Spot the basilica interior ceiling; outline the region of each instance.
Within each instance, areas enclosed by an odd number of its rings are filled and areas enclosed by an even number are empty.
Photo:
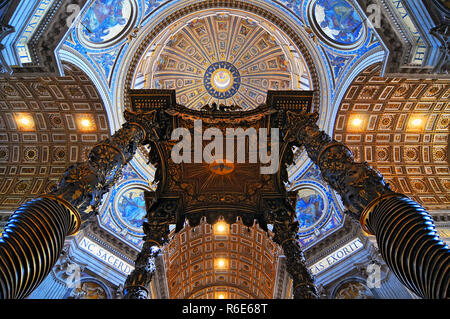
[[[145,12],[139,9],[137,27],[128,37],[103,35],[101,27],[91,22],[98,18],[92,10],[87,10],[83,24],[69,34],[62,51],[65,58],[76,56],[82,53],[111,89],[108,93],[117,104],[116,108],[128,107],[127,90],[145,88],[176,89],[177,103],[196,109],[213,102],[238,105],[247,111],[265,102],[267,90],[299,89],[306,90],[316,90],[314,109],[320,111],[322,121],[328,121],[332,114],[327,103],[336,93],[328,94],[318,88],[330,86],[334,92],[339,82],[343,80],[345,66],[359,59],[370,50],[378,51],[379,45],[372,31],[361,25],[361,17],[354,13],[349,21],[353,27],[348,37],[337,33],[330,27],[312,42],[314,46],[319,43],[323,46],[325,59],[330,66],[325,73],[318,74],[320,58],[312,56],[307,47],[309,34],[301,30],[285,16],[284,7],[277,8],[280,12],[237,1],[228,1],[223,7],[207,1],[196,3],[188,3],[180,7],[176,3],[153,22],[149,20],[154,14],[152,10],[159,4],[146,2]],[[136,248],[142,245],[142,232],[139,221],[145,214],[142,197],[145,189],[154,189],[152,182],[155,168],[147,163],[149,151],[148,147],[140,147],[138,154],[128,167],[124,178],[120,179],[106,199],[100,213],[100,221],[105,228],[115,232]],[[301,150],[296,150],[295,163],[289,169],[292,183],[288,189],[299,192],[298,208],[301,221],[300,240],[303,245],[310,245],[342,226],[343,212],[333,191],[323,183],[315,167],[311,167]],[[326,13],[333,9],[323,1],[314,6],[305,1],[302,6],[288,8],[303,16],[319,10],[321,14],[310,28],[317,28],[320,23],[327,20]],[[123,9],[134,11],[136,7],[125,3]],[[120,119],[121,113],[114,113],[110,116]],[[93,30],[94,34],[89,34],[84,25]],[[122,24],[123,32],[127,34],[126,24]],[[350,10],[351,6],[343,2],[344,7]],[[133,211],[129,218],[127,211]],[[114,120],[112,126],[117,127]]]
[[[65,77],[16,77],[7,79],[0,79],[0,131],[0,176],[0,206],[2,210],[13,210],[23,203],[39,195],[47,192],[56,184],[68,165],[85,161],[88,151],[97,143],[111,135],[106,111],[102,100],[95,86],[87,75],[74,65],[64,65]]]
[[[324,0],[310,1],[255,1],[225,1],[221,4],[209,1],[190,2],[176,1],[121,0],[116,2],[96,1],[87,4],[79,20],[66,36],[59,51],[60,59],[76,64],[94,81],[105,106],[110,131],[116,131],[123,121],[123,109],[128,107],[127,89],[150,88],[175,89],[178,103],[197,109],[213,102],[238,105],[244,109],[251,109],[264,102],[267,90],[297,89],[316,90],[314,109],[320,113],[320,125],[331,133],[336,130],[335,138],[350,143],[358,158],[376,164],[375,159],[384,154],[381,145],[367,144],[367,151],[346,132],[350,127],[342,117],[347,104],[354,105],[355,96],[345,93],[344,103],[340,101],[356,67],[382,60],[383,46],[374,29],[364,22],[364,13],[352,2],[340,0],[332,3]],[[316,167],[312,166],[303,151],[295,150],[295,164],[289,167],[290,184],[287,189],[298,192],[297,209],[300,222],[300,241],[305,248],[312,245],[341,226],[343,221],[343,208],[333,191],[324,184]],[[99,216],[100,224],[137,249],[142,245],[141,220],[145,214],[143,192],[157,187],[152,183],[155,168],[147,163],[148,148],[142,146],[117,184],[105,198]],[[418,170],[422,169],[422,174],[445,171],[442,159],[434,160],[444,151],[443,135],[439,133],[422,142],[435,149],[424,148],[433,164],[420,168],[420,162],[407,161],[408,166],[377,165],[390,180],[394,188],[408,184],[407,195],[415,192],[412,188],[420,184]],[[446,189],[446,174],[423,183],[421,202],[437,209],[445,207]],[[375,133],[363,143],[378,143],[383,135]],[[368,91],[358,95],[358,99],[375,101],[379,96],[366,97]],[[364,86],[362,76],[353,80],[351,92],[355,86]],[[363,158],[369,150],[373,150],[373,158]],[[388,83],[384,81],[371,85],[380,87]],[[412,139],[411,134],[398,133],[405,138]],[[108,19],[104,12],[109,12],[116,19]],[[390,177],[389,171],[405,177]],[[440,193],[429,195],[436,186]],[[416,178],[410,178],[413,166]],[[390,139],[391,147],[398,142]],[[383,112],[374,107],[373,112]],[[409,155],[415,151],[408,148]],[[394,156],[388,151],[386,156]]]
[[[450,202],[450,177],[448,153],[450,110],[450,82],[445,79],[433,79],[425,80],[385,77],[380,77],[381,63],[369,67],[358,75],[347,90],[339,108],[334,129],[334,139],[345,143],[353,152],[357,161],[365,161],[374,166],[381,172],[394,190],[412,197],[419,203],[430,210],[448,209]]]
[[[377,28],[368,21],[365,5],[372,1],[350,0],[243,0],[199,1],[157,0],[93,0],[78,2],[82,8],[55,51],[62,62],[64,77],[14,76],[0,80],[0,210],[11,211],[27,201],[51,189],[69,165],[86,161],[86,155],[93,146],[119,129],[124,121],[123,111],[130,108],[128,89],[174,89],[178,103],[195,110],[214,103],[239,106],[246,112],[265,102],[268,90],[314,90],[313,110],[319,113],[319,127],[339,141],[348,145],[359,162],[365,161],[379,169],[394,190],[410,196],[430,211],[448,210],[450,206],[449,135],[450,109],[450,83],[448,78],[384,75],[382,71],[391,70],[386,64],[388,57],[411,70],[422,67],[416,60],[432,51],[412,52],[417,48],[410,46],[408,53],[388,51],[385,39],[392,29],[413,39],[423,34],[422,27],[403,12],[402,1],[383,0],[384,20],[390,15],[396,26]],[[163,249],[168,291],[170,298],[273,298],[276,289],[277,269],[282,251],[258,225],[247,227],[240,221],[221,230],[203,221],[194,228],[187,223],[180,232],[171,234],[172,241]],[[294,152],[294,163],[288,167],[289,179],[285,189],[296,193],[295,209],[299,227],[297,240],[305,251],[317,259],[325,256],[339,245],[356,237],[356,230],[344,216],[345,209],[336,193],[323,180],[319,169],[309,160],[305,151],[297,148]],[[119,250],[128,256],[125,246],[136,254],[142,247],[144,235],[142,224],[146,214],[144,192],[156,190],[155,167],[148,164],[149,148],[141,146],[108,194],[103,197],[91,240],[101,231],[108,235],[95,243],[111,248],[107,242],[117,240]],[[190,165],[189,170],[197,175],[202,189],[215,190],[231,186],[230,181],[211,174],[211,167]],[[363,284],[354,279],[339,286],[334,295],[339,298],[373,297]],[[100,298],[110,297],[107,289],[87,280],[77,293]],[[49,11],[58,1],[36,1],[36,10],[26,12],[44,21],[37,4]],[[33,50],[15,64],[28,66],[33,60]],[[23,22],[18,30],[36,30],[35,26]],[[249,180],[245,170],[237,169],[235,173]],[[45,34],[49,42],[53,33]]]
[[[269,299],[273,296],[276,279],[276,272],[278,260],[281,250],[272,240],[267,233],[257,225],[250,227],[244,226],[240,220],[231,225],[221,221],[211,226],[204,219],[197,227],[186,226],[181,232],[173,233],[171,241],[165,248],[165,258],[170,298],[197,299]]]

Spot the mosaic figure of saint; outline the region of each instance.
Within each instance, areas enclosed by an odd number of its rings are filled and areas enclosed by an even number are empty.
[[[123,219],[129,224],[134,227],[141,227],[144,218],[146,214],[146,209],[145,205],[144,192],[140,191],[139,193],[132,191],[128,191],[123,195],[119,202],[118,207],[121,213]]]
[[[361,19],[355,10],[350,4],[343,0],[319,0],[316,5],[323,8],[324,12],[323,20],[318,21],[322,29],[328,28],[331,34],[327,34],[334,38],[338,43],[349,44],[354,43],[359,37],[362,27]]]
[[[118,25],[122,26],[126,24],[127,20],[123,15],[123,10],[124,0],[97,0],[94,5],[89,8],[82,22],[83,26],[84,26],[83,31],[90,41],[96,43],[101,43],[105,41],[105,37],[109,35],[112,28]]]
[[[324,208],[324,202],[321,196],[318,192],[309,189],[305,189],[300,191],[298,197],[296,208],[297,219],[299,222],[299,228],[307,228],[313,225],[319,220],[322,215]]]

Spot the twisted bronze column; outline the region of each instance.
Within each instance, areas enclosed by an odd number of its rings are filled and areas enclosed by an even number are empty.
[[[152,201],[150,193],[146,191],[146,199],[147,213],[146,217],[147,221],[143,225],[143,230],[145,235],[144,239],[144,243],[140,253],[139,253],[135,262],[135,269],[131,272],[126,281],[124,287],[124,295],[123,299],[148,299],[148,289],[152,279],[156,270],[155,263],[156,258],[161,251],[161,247],[169,241],[169,226],[170,220],[177,208],[177,201],[173,200],[164,200]]]
[[[57,187],[49,194],[43,195],[22,205],[13,213],[6,226],[4,234],[0,239],[0,299],[24,298],[36,288],[48,274],[60,255],[66,236],[74,234],[79,230],[83,223],[89,220],[94,215],[101,198],[116,181],[124,165],[128,163],[134,155],[139,144],[143,143],[146,138],[147,128],[137,122],[136,118],[140,118],[147,126],[153,123],[151,114],[134,114],[130,112],[125,112],[126,123],[110,138],[93,147],[91,151],[87,162],[71,166],[63,174]]]
[[[0,299],[23,298],[32,292],[48,274],[57,260],[64,244],[65,237],[77,231],[81,222],[79,213],[68,203],[64,200],[53,196],[42,196],[24,204],[15,211],[9,220],[4,233],[0,240]]]
[[[295,215],[294,211],[289,204],[280,199],[278,200],[273,199],[266,201],[266,207],[268,208],[270,221],[273,225],[274,236],[273,241],[281,246],[286,257],[287,272],[291,275],[293,282],[293,295],[294,299],[318,299],[318,291],[315,285],[313,276],[306,265],[304,254],[300,247],[297,236],[299,224],[295,219]]]
[[[156,258],[161,251],[160,245],[159,244],[149,240],[145,240],[142,249],[135,262],[135,268],[127,278],[124,287],[124,294],[123,299],[148,299],[149,290],[149,286],[156,270],[155,263]]]
[[[448,247],[439,238],[434,227],[432,218],[424,208],[409,198],[401,194],[389,194],[375,199],[363,212],[361,219],[361,224],[364,230],[371,234],[375,234],[381,254],[400,281],[409,287],[417,295],[425,298],[444,299],[449,297],[448,293],[450,277],[450,256]]]
[[[359,220],[363,229],[367,232],[376,236],[377,243],[384,260],[401,282],[419,296],[423,298],[448,298],[450,274],[450,250],[439,238],[431,217],[422,206],[404,195],[393,192],[380,173],[366,163],[355,163],[352,152],[343,144],[334,140],[317,126],[318,114],[299,114],[287,112],[288,126],[286,140],[298,146],[304,146],[311,160],[320,168],[323,179],[340,195],[349,215],[353,218]]]

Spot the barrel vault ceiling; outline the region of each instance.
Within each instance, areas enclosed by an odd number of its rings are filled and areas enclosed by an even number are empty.
[[[0,176],[0,206],[2,210],[13,210],[21,204],[34,197],[49,191],[58,181],[60,176],[70,164],[85,161],[87,153],[93,145],[110,136],[110,131],[106,112],[102,101],[94,84],[81,70],[67,63],[64,67],[65,77],[13,77],[0,79]]]
[[[450,175],[448,151],[450,112],[450,81],[446,79],[417,79],[380,77],[381,65],[377,64],[369,67],[357,76],[347,91],[341,103],[334,128],[334,136],[336,140],[346,143],[355,155],[357,161],[366,161],[377,168],[384,176],[394,190],[408,195],[429,210],[449,209],[450,201]]]

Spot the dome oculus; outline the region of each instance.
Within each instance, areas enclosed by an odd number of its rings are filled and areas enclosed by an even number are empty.
[[[227,99],[231,97],[236,94],[239,89],[241,82],[240,74],[235,66],[228,62],[218,62],[211,64],[206,71],[204,77],[204,84],[205,88],[210,95],[215,98],[220,99]]]

